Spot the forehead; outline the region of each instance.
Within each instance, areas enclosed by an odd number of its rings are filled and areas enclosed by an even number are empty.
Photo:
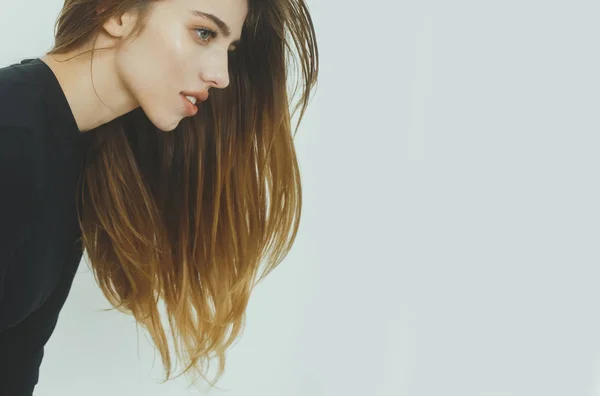
[[[211,14],[217,17],[230,27],[231,33],[235,35],[240,33],[243,24],[247,16],[248,10],[248,0],[168,0],[168,3],[180,8],[182,12],[187,13],[191,17],[201,18],[199,16],[195,16],[194,11]]]

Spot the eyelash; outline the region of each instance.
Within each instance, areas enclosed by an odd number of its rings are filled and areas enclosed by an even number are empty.
[[[206,31],[210,32],[212,40],[218,36],[218,32],[212,29],[204,27],[200,28],[194,28],[195,32],[202,31]],[[235,46],[234,49],[227,51],[230,53],[234,52],[236,48]],[[208,41],[204,40],[203,40],[198,37],[198,34],[197,36],[201,41],[206,42]]]
[[[212,38],[216,38],[218,34],[217,32],[211,29],[204,27],[203,28],[199,28],[193,29],[197,32],[198,31],[207,31],[211,33]],[[201,40],[204,41],[206,40]]]

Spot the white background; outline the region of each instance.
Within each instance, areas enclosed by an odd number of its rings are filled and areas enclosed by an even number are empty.
[[[229,354],[226,374],[211,395],[248,396],[599,396],[600,300],[600,162],[599,5],[597,1],[465,1],[311,1],[310,5],[319,40],[321,56],[320,84],[296,140],[304,184],[304,214],[297,242],[287,259],[257,288],[251,300],[245,333]],[[161,362],[140,327],[139,338],[133,319],[117,312],[103,313],[98,310],[109,307],[83,261],[55,332],[48,344],[35,396],[139,396],[200,394],[187,388],[185,376],[161,386]],[[51,47],[54,22],[63,0],[3,2],[0,29],[0,60],[4,65],[44,54]]]

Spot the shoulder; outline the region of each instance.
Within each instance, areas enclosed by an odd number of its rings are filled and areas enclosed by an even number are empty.
[[[0,194],[0,247],[13,246],[20,232],[24,219],[29,216],[34,192],[33,154],[29,148],[31,140],[31,134],[28,129],[17,127],[0,127],[0,190],[3,194]]]
[[[33,165],[32,153],[30,149],[31,139],[31,130],[21,127],[0,127],[0,191],[4,192],[4,197],[10,196],[9,191],[17,191],[22,192],[30,187]]]
[[[43,88],[37,85],[30,77],[25,69],[26,65],[20,64],[15,64],[0,68],[0,128],[11,130],[26,129],[35,129],[38,121],[44,111]]]

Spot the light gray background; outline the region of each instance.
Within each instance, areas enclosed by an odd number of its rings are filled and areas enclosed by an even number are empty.
[[[246,332],[230,353],[226,374],[211,395],[254,396],[585,396],[599,395],[600,301],[600,161],[599,150],[600,66],[598,48],[600,6],[597,1],[388,1],[311,1],[310,5],[321,49],[320,85],[296,140],[304,183],[304,215],[296,246],[280,267],[258,287],[250,302]],[[86,266],[83,262],[55,333],[47,347],[36,396],[144,396],[199,394],[187,389],[185,377],[160,386],[161,363],[141,329],[138,339],[133,319],[116,312],[100,313],[108,306]],[[43,54],[52,44],[52,29],[63,0],[3,2],[0,31],[2,65]]]

